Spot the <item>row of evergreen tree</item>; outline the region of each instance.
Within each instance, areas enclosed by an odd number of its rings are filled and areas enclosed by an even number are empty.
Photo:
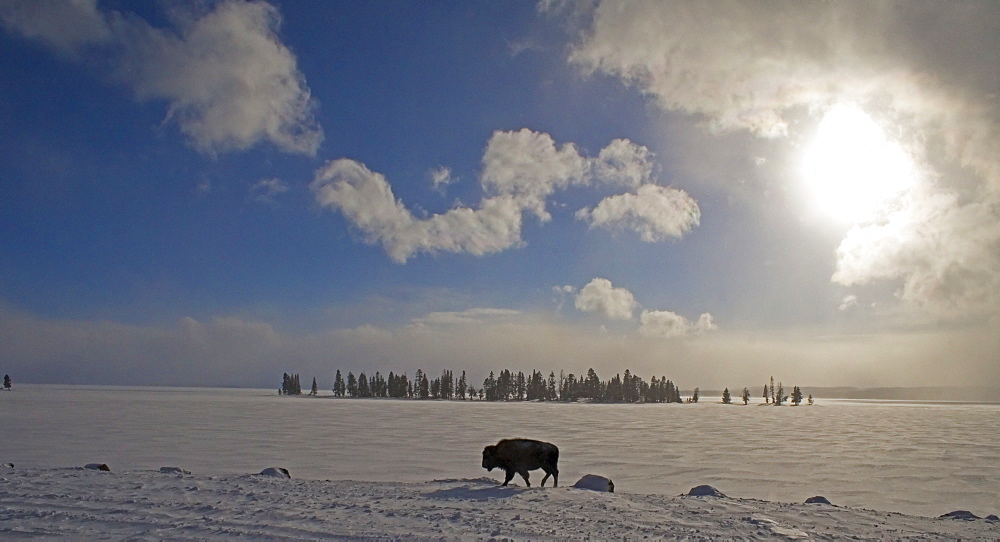
[[[600,379],[592,367],[585,376],[561,373],[557,378],[553,371],[546,377],[539,371],[533,370],[530,376],[505,369],[498,374],[492,371],[479,388],[469,384],[464,370],[456,381],[452,370],[444,370],[440,376],[432,379],[419,368],[411,381],[405,373],[397,374],[391,371],[386,378],[378,370],[371,377],[362,372],[357,376],[349,371],[345,380],[340,370],[336,371],[333,392],[336,397],[372,398],[443,399],[476,399],[488,401],[572,401],[585,400],[608,403],[683,403],[679,388],[670,379],[652,377],[649,382],[627,370],[606,381]],[[780,406],[791,399],[792,404],[798,406],[804,398],[799,386],[794,386],[789,398],[780,380],[776,385],[772,376],[769,383],[764,385],[763,396],[766,404]],[[298,395],[302,393],[299,374],[284,373],[279,395]],[[733,397],[727,387],[723,392],[722,399],[723,404],[732,404]],[[740,398],[747,405],[751,397],[748,388],[743,388]],[[695,388],[688,402],[698,403],[700,394],[699,388]],[[317,381],[314,376],[309,395],[318,395]],[[808,399],[811,405],[813,401],[811,394]]]
[[[479,388],[469,383],[465,371],[456,379],[452,370],[444,370],[440,376],[433,378],[419,368],[411,381],[405,373],[397,374],[391,371],[386,378],[378,371],[369,376],[362,372],[358,375],[348,372],[346,377],[337,369],[333,389],[336,397],[373,397],[427,399],[476,399],[488,401],[565,401],[588,400],[596,402],[681,402],[680,389],[666,377],[658,378],[654,377],[648,382],[628,370],[606,381],[602,381],[592,367],[585,376],[561,373],[558,377],[551,371],[547,378],[541,371],[533,370],[530,375],[505,369],[497,373],[492,370]],[[296,383],[298,375],[293,376]]]

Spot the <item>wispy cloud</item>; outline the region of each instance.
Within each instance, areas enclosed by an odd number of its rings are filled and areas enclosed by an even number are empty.
[[[852,309],[858,306],[858,298],[855,294],[851,294],[844,297],[841,302],[838,308],[839,311],[844,312]]]
[[[428,175],[429,175],[433,190],[444,193],[446,187],[458,180],[452,174],[451,168],[443,166],[440,166],[431,170]]]
[[[46,2],[15,1],[0,4],[0,19],[6,27],[26,37],[42,42],[68,58],[112,67],[109,76],[127,85],[138,100],[163,100],[169,105],[165,120],[175,123],[196,149],[208,153],[244,150],[266,140],[285,152],[315,155],[324,134],[313,114],[316,105],[294,56],[278,35],[281,20],[277,10],[267,2],[222,1],[203,13],[194,4],[170,10],[172,26],[168,28],[155,27],[133,15],[100,10],[94,1]]]
[[[250,194],[253,199],[261,203],[270,204],[275,203],[277,197],[289,191],[289,186],[285,182],[278,178],[262,179],[253,184],[250,189]]]
[[[841,242],[833,281],[846,285],[883,281],[900,281],[900,298],[911,306],[944,316],[997,313],[1000,306],[1000,262],[995,258],[1000,242],[1000,163],[996,159],[996,143],[1000,138],[1000,110],[997,106],[996,55],[968,52],[1000,50],[1000,34],[996,30],[996,5],[974,2],[925,2],[866,4],[804,1],[761,4],[738,2],[600,2],[589,12],[580,40],[573,45],[568,61],[586,73],[599,72],[616,76],[646,93],[663,109],[692,114],[711,132],[740,131],[766,138],[789,136],[799,141],[802,116],[819,114],[840,103],[854,103],[873,115],[920,163],[919,182],[874,221],[858,223]],[[607,216],[622,217],[626,212],[619,209]]]
[[[756,381],[773,372],[807,385],[815,381],[824,385],[919,385],[930,380],[943,385],[1000,382],[993,345],[996,329],[852,337],[832,342],[803,337],[740,336],[716,332],[695,341],[675,341],[665,356],[663,339],[683,328],[711,328],[707,318],[692,324],[663,311],[651,311],[646,320],[657,324],[656,333],[627,337],[593,332],[592,327],[551,320],[537,314],[490,309],[431,314],[414,320],[422,324],[391,328],[372,324],[300,334],[284,331],[265,322],[229,316],[200,320],[188,317],[165,325],[136,325],[113,322],[86,322],[32,317],[0,308],[0,335],[10,362],[3,369],[20,382],[53,381],[82,384],[116,384],[211,385],[277,387],[282,372],[293,371],[318,378],[323,386],[330,384],[335,370],[354,371],[393,370],[412,374],[417,367],[434,374],[442,369],[467,370],[474,381],[499,368],[583,373],[592,366],[601,374],[619,372],[625,359],[628,367],[641,376],[665,375],[684,386],[719,386]]]
[[[640,332],[643,336],[663,338],[680,337],[695,333],[700,333],[718,329],[710,313],[703,313],[696,322],[691,322],[682,316],[670,311],[662,311],[644,310],[640,316]]]

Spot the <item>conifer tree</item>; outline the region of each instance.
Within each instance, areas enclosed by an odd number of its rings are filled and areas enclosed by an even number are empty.
[[[3,386],[5,390],[11,390],[12,386],[12,381],[9,375],[10,374],[5,374],[3,382]]]
[[[731,404],[731,395],[728,389],[729,388],[725,388],[723,392],[722,399],[723,404]]]
[[[429,398],[430,394],[429,384],[429,380],[425,372],[419,382],[419,396],[421,399],[425,399]]]
[[[742,395],[742,399],[744,403],[744,405],[747,405],[750,399],[750,393],[746,387],[743,390]]]
[[[798,406],[802,401],[802,394],[801,390],[798,386],[794,386],[791,398],[793,405]]]
[[[317,382],[315,377],[313,377],[312,385],[310,393],[311,396],[316,396],[318,395],[318,391]]]
[[[693,394],[691,399],[693,404],[694,403],[698,403],[700,391],[698,387],[694,388]]]
[[[336,397],[342,397],[345,395],[346,387],[340,370],[338,369],[336,373],[333,391]]]
[[[361,372],[358,377],[358,396],[366,398],[370,396],[370,383],[368,378],[364,372]]]
[[[352,397],[358,397],[358,383],[357,379],[353,373],[349,371],[348,374],[346,388],[347,394]]]
[[[809,405],[813,405],[814,403],[813,396],[810,394],[808,397],[808,403]]]
[[[414,397],[420,397],[420,384],[424,379],[424,372],[418,368],[417,371],[413,376],[413,389],[409,396]]]

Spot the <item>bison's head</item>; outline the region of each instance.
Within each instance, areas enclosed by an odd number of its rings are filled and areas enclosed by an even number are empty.
[[[494,445],[486,446],[483,451],[483,456],[482,467],[490,471],[499,466],[498,460],[496,456],[497,447]]]

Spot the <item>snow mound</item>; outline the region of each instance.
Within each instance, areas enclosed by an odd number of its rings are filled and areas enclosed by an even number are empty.
[[[164,466],[159,468],[159,472],[166,474],[191,474],[191,472],[177,467]]]
[[[85,465],[84,464],[84,468],[90,470],[97,470],[101,471],[110,472],[111,470],[107,464],[103,463],[89,463]]]
[[[595,491],[613,493],[615,487],[613,482],[608,478],[602,476],[591,474],[585,474],[580,480],[575,483],[572,487],[580,489],[585,489]]]
[[[290,473],[287,468],[277,467],[268,467],[261,471],[259,475],[265,476],[284,479],[291,479]]]
[[[832,503],[826,498],[822,496],[813,496],[805,500],[805,504],[823,504],[832,505]]]
[[[708,485],[700,485],[691,489],[687,494],[687,496],[700,497],[707,497],[726,498],[726,495],[712,486]]]

